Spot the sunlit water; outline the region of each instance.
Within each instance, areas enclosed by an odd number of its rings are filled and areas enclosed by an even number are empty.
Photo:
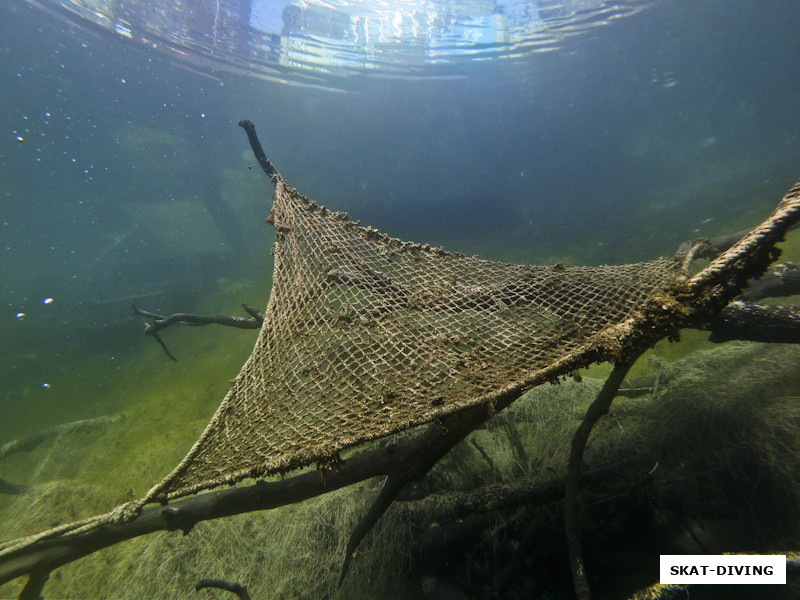
[[[211,67],[276,81],[348,87],[334,79],[364,73],[382,77],[443,77],[442,66],[462,65],[477,60],[516,58],[532,53],[557,50],[564,40],[638,12],[650,4],[650,0],[629,0],[611,3],[600,0],[502,0],[488,3],[478,0],[440,1],[416,0],[235,0],[196,2],[190,5],[175,1],[113,0],[39,0],[32,3],[60,18],[68,19],[82,27],[95,27],[163,54],[189,67]]]

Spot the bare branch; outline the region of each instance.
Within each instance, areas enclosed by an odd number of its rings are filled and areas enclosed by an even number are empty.
[[[800,266],[791,262],[785,262],[774,266],[759,279],[748,282],[748,286],[741,295],[744,300],[751,301],[759,300],[767,297],[772,298],[789,296],[800,294]]]
[[[238,125],[243,128],[247,136],[249,143],[259,165],[265,173],[274,184],[283,179],[278,171],[267,157],[259,140],[256,134],[254,125],[248,118],[238,121]]]
[[[594,402],[590,406],[584,418],[573,437],[564,492],[564,523],[575,589],[578,600],[591,600],[591,593],[584,567],[578,519],[577,497],[580,483],[584,450],[592,429],[597,422],[606,414],[620,386],[632,364],[642,352],[631,354],[624,362],[617,363]]]
[[[151,335],[177,323],[195,326],[202,326],[214,324],[245,329],[259,329],[263,323],[264,315],[249,305],[243,304],[244,310],[250,314],[250,318],[222,315],[202,315],[190,313],[175,313],[167,316],[149,312],[131,304],[135,315],[140,316],[149,321],[145,326],[145,335]]]
[[[30,451],[34,449],[42,443],[63,434],[84,433],[111,426],[125,419],[125,413],[119,413],[109,416],[104,416],[60,424],[40,431],[35,434],[25,438],[10,441],[0,446],[0,460],[17,452]]]
[[[133,315],[139,316],[147,321],[144,333],[153,337],[172,361],[178,362],[176,358],[169,350],[157,332],[177,323],[193,326],[202,326],[214,324],[245,329],[257,329],[262,326],[264,319],[263,313],[246,304],[242,304],[243,309],[249,314],[250,318],[221,315],[201,315],[190,313],[176,313],[166,316],[141,309],[132,303]]]
[[[46,538],[8,553],[0,561],[0,584],[35,571],[50,571],[101,549],[132,538],[163,530],[189,532],[199,522],[296,503],[376,476],[398,474],[425,461],[427,457],[440,456],[458,440],[495,412],[486,406],[474,406],[454,414],[391,446],[375,447],[355,455],[321,476],[318,471],[308,471],[290,478],[269,482],[259,481],[249,486],[212,491],[173,502],[167,506],[147,505],[136,519],[107,525],[59,537]],[[515,389],[498,400],[494,408],[498,410],[508,405],[522,393]]]
[[[723,309],[720,314],[710,321],[706,328],[711,332],[709,340],[713,342],[722,342],[736,340],[741,340],[771,343],[800,343],[800,306],[790,306],[764,305],[741,301],[735,301]]]
[[[205,588],[213,588],[220,589],[234,593],[240,600],[250,600],[250,597],[247,588],[237,583],[233,583],[218,579],[201,579],[195,585],[195,590],[198,591]]]
[[[51,572],[50,570],[42,570],[39,569],[31,571],[29,578],[19,596],[19,600],[42,600],[43,598],[42,594],[43,588],[50,576]]]

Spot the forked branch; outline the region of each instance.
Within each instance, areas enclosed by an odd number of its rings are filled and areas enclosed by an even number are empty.
[[[161,338],[159,332],[175,324],[181,324],[193,326],[202,326],[214,324],[243,329],[257,329],[262,326],[264,319],[263,313],[246,304],[242,304],[243,309],[249,314],[250,318],[221,315],[202,315],[190,313],[176,313],[166,316],[141,309],[132,303],[133,315],[142,317],[146,322],[144,333],[153,337],[163,349],[170,359],[177,362],[177,360],[167,347]]]

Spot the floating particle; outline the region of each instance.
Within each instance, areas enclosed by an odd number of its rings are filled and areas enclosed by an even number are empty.
[[[43,383],[42,386],[43,389],[49,389],[51,388],[51,384],[47,383]]]
[[[26,313],[22,312],[19,312],[15,314],[15,318],[22,320],[23,319],[27,316]]]
[[[50,297],[43,299],[43,304],[48,305],[53,303],[54,301],[54,299]]]

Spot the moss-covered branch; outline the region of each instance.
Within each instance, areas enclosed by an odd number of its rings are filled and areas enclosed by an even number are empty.
[[[416,466],[433,456],[440,456],[493,413],[488,406],[476,406],[464,410],[428,427],[417,435],[410,436],[394,445],[366,450],[324,472],[324,478],[318,471],[310,471],[285,479],[268,482],[261,481],[249,486],[213,491],[173,502],[166,506],[150,505],[145,507],[137,518],[131,521],[105,525],[82,532],[41,540],[0,557],[0,584],[30,573],[49,573],[54,569],[104,548],[132,538],[163,530],[189,532],[199,522],[255,511],[271,509],[299,502],[374,477],[383,475],[396,476],[408,468],[417,473]],[[494,408],[503,408],[515,400],[521,392],[515,391],[498,400]]]

